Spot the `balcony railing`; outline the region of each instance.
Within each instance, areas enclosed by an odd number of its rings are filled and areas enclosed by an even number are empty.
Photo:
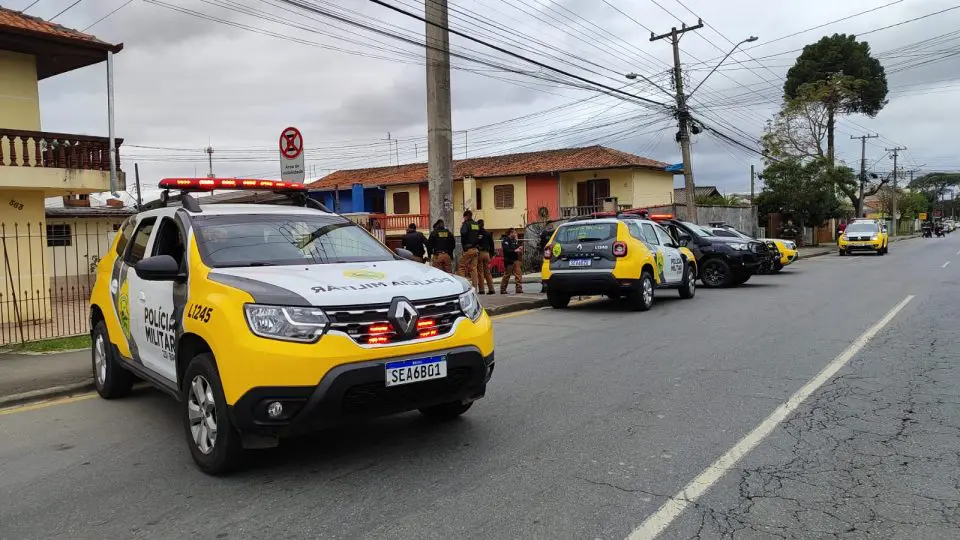
[[[0,166],[60,168],[102,171],[109,170],[109,138],[103,137],[19,130],[0,129]],[[114,140],[116,145],[115,156],[117,170],[120,170],[120,161],[119,148],[123,140],[118,138]]]
[[[425,214],[384,214],[362,213],[355,213],[345,215],[351,220],[369,230],[400,231],[405,230],[410,223],[416,223],[418,230],[429,231],[429,215]]]
[[[588,206],[572,206],[560,207],[561,218],[566,218],[588,216],[594,213],[603,212],[604,210],[603,205],[592,205]],[[631,205],[627,204],[618,204],[618,210],[621,211],[631,209]]]

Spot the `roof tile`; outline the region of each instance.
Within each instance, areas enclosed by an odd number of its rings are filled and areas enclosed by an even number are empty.
[[[70,28],[0,6],[0,31],[6,28],[10,28],[33,33],[85,42],[106,48],[110,48],[114,46],[89,34],[86,34]]]

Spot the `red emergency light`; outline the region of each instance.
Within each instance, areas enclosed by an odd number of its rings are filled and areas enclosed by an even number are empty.
[[[673,219],[675,215],[671,214],[653,214],[648,217],[652,220],[664,220]]]
[[[159,183],[159,188],[164,189],[170,189],[186,191],[207,191],[227,189],[232,190],[269,190],[277,192],[306,192],[307,188],[304,184],[272,180],[256,179],[221,178],[164,178]]]

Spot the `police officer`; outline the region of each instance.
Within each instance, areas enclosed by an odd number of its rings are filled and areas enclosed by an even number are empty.
[[[479,232],[480,228],[478,223],[474,221],[472,211],[466,210],[463,214],[463,223],[460,230],[461,244],[463,251],[460,261],[458,270],[458,274],[468,279],[474,287],[478,287],[477,263],[479,255]]]
[[[451,257],[455,248],[455,239],[451,231],[446,228],[443,219],[436,221],[426,244],[427,252],[432,258],[432,264],[434,267],[449,273],[453,271]]]
[[[417,231],[415,223],[408,224],[407,233],[402,238],[401,243],[403,248],[411,252],[414,256],[417,262],[424,262],[425,248],[427,240],[421,232]]]
[[[501,247],[503,252],[504,264],[504,272],[501,280],[500,289],[500,294],[507,294],[507,288],[510,276],[514,275],[515,286],[517,294],[522,293],[522,274],[520,258],[522,251],[522,247],[518,240],[515,228],[510,228],[507,232],[501,239]]]
[[[478,294],[484,294],[484,284],[486,281],[488,294],[495,294],[493,278],[490,268],[491,257],[494,251],[494,241],[492,235],[484,228],[484,220],[481,219],[476,222],[479,227],[479,234],[478,247],[479,253],[477,265],[478,281]]]

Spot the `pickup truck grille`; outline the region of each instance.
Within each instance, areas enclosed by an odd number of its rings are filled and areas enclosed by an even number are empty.
[[[331,322],[330,330],[342,332],[359,344],[368,345],[371,337],[386,338],[384,345],[414,341],[421,338],[416,336],[409,338],[399,335],[387,318],[390,303],[361,306],[328,307],[323,309]],[[458,296],[411,301],[418,313],[420,321],[432,320],[437,333],[428,337],[447,335],[451,331],[456,320],[464,315],[460,307]]]

